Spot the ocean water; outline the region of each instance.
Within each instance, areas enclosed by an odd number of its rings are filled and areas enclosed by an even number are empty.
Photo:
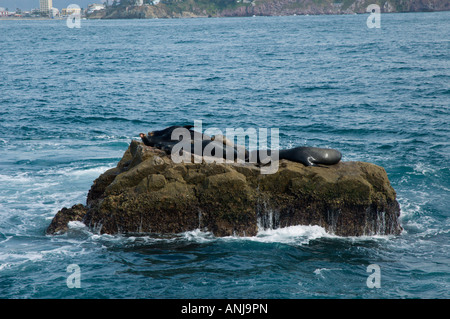
[[[271,17],[205,19],[81,21],[81,28],[68,28],[64,20],[32,21],[0,21],[0,298],[178,298],[264,298],[273,299],[336,298],[449,298],[450,115],[450,12],[435,13],[381,14],[381,28],[369,29],[366,24],[367,15]],[[114,236],[91,233],[82,223],[71,223],[67,235],[45,236],[45,230],[58,210],[84,201],[94,179],[107,169],[115,166],[132,139],[138,139],[139,133],[177,124],[193,124],[194,120],[202,120],[204,128],[279,128],[281,148],[304,145],[336,148],[342,152],[344,161],[367,161],[384,167],[397,194],[401,209],[402,235],[340,238],[315,225],[262,230],[255,236],[217,238],[207,232],[194,231],[170,236]],[[66,271],[71,264],[79,265],[79,287],[71,285],[74,273]],[[368,287],[371,279],[378,280],[379,287]],[[378,265],[379,271],[372,274],[369,265]]]

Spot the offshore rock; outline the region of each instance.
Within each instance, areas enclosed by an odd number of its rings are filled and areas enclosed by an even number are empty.
[[[112,234],[143,234],[156,233],[163,234],[178,233],[198,229],[211,232],[216,236],[255,236],[260,229],[275,228],[297,225],[319,225],[331,233],[341,236],[382,235],[398,235],[403,230],[399,223],[400,209],[394,191],[383,168],[373,164],[361,162],[342,162],[328,167],[307,167],[299,163],[281,160],[278,171],[273,174],[261,175],[259,166],[249,163],[187,163],[175,164],[167,153],[133,140],[117,166],[100,175],[94,182],[89,192],[86,205],[79,204],[69,208],[64,208],[57,213],[47,230],[47,234],[59,234],[67,230],[68,221],[81,221],[94,232]]]

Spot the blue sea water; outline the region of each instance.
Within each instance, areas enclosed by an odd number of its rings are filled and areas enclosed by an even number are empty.
[[[267,298],[286,299],[309,298],[449,298],[450,111],[450,12],[382,14],[380,29],[369,29],[366,24],[367,15],[273,17],[202,19],[81,21],[81,28],[68,28],[64,20],[30,21],[0,21],[0,298]],[[169,236],[114,236],[92,233],[80,223],[71,223],[67,235],[45,236],[45,230],[58,210],[84,201],[94,179],[107,169],[115,166],[132,139],[138,139],[138,133],[177,124],[193,124],[193,120],[203,120],[203,128],[279,128],[281,148],[304,145],[336,148],[342,152],[344,161],[367,161],[384,167],[397,194],[401,209],[402,235],[342,238],[328,233],[318,226],[297,226],[259,231],[258,236],[217,238],[206,232],[195,231]],[[73,263],[80,267],[80,288],[69,288],[67,267]],[[380,288],[368,288],[368,265],[379,265]]]

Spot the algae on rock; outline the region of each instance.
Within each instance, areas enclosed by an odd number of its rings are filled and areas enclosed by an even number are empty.
[[[298,225],[318,225],[337,235],[348,236],[399,234],[402,230],[399,222],[400,210],[395,191],[391,186],[386,173],[382,167],[364,162],[343,162],[325,167],[307,167],[299,163],[281,160],[277,173],[262,175],[256,165],[248,163],[173,163],[169,155],[158,149],[146,146],[133,140],[117,166],[100,175],[94,182],[88,194],[86,205],[76,205],[70,209],[64,208],[58,212],[47,230],[49,234],[61,233],[67,229],[67,222],[71,220],[82,221],[95,232],[113,234],[177,233],[198,229],[211,232],[217,236],[255,236],[260,228],[274,228]]]

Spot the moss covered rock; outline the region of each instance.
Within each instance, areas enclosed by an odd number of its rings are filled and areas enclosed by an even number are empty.
[[[95,180],[89,192],[86,205],[77,205],[69,209],[65,208],[58,212],[47,231],[50,235],[63,232],[69,220],[81,221],[98,233],[120,234],[176,233],[198,229],[211,232],[218,236],[255,236],[259,229],[284,227],[296,225],[318,225],[337,235],[348,236],[399,234],[402,229],[399,223],[400,210],[395,193],[383,168],[373,164],[361,162],[345,162],[325,167],[307,167],[302,164],[281,160],[277,173],[262,175],[258,166],[247,163],[187,163],[175,164],[168,155],[158,149],[146,146],[133,140],[116,167],[105,172]]]

